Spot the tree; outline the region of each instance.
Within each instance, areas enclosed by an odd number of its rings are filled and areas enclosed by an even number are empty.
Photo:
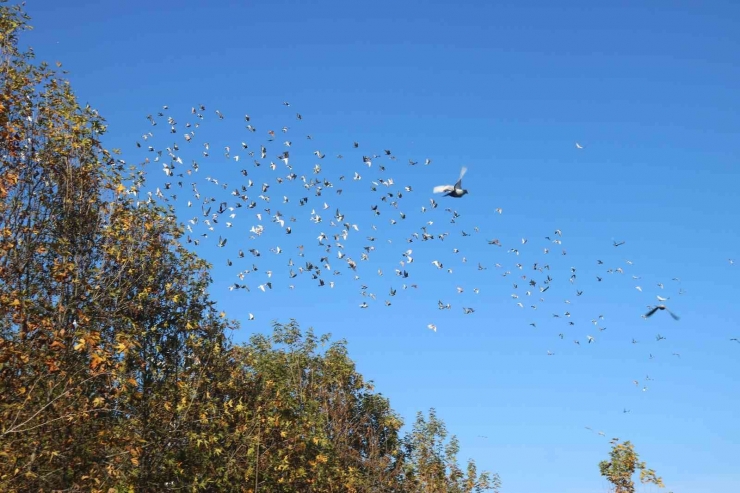
[[[645,462],[640,462],[638,454],[635,452],[634,447],[629,441],[622,443],[614,442],[610,454],[610,460],[601,461],[599,465],[601,474],[614,486],[615,493],[634,493],[635,487],[632,478],[637,470],[640,469],[640,480],[642,484],[652,483],[663,489],[664,485],[662,479],[656,475],[654,470],[647,468]]]
[[[405,465],[405,475],[412,488],[406,491],[416,492],[439,493],[447,492],[462,493],[481,492],[487,490],[499,491],[501,486],[499,475],[485,472],[479,475],[473,460],[468,461],[466,473],[463,473],[456,458],[459,451],[459,443],[454,435],[447,441],[447,431],[443,422],[437,418],[435,410],[431,409],[427,420],[422,413],[418,413],[413,429],[404,441],[408,461]]]
[[[218,360],[227,343],[223,330],[231,325],[217,314],[207,294],[208,265],[179,245],[180,229],[169,212],[151,201],[138,201],[138,192],[144,181],[142,171],[132,168],[126,174],[124,162],[100,146],[107,126],[94,109],[79,106],[68,82],[46,64],[33,64],[33,51],[22,53],[17,48],[18,32],[29,28],[21,7],[0,4],[0,84],[0,371],[0,487],[3,491],[66,489],[103,490],[120,482],[146,490],[156,486],[182,441],[178,434],[194,433],[210,378],[220,369]]]
[[[251,491],[277,492],[302,491],[326,492],[335,491],[400,491],[399,474],[402,459],[398,431],[403,422],[391,409],[388,400],[372,391],[373,387],[355,369],[343,341],[331,343],[329,334],[317,338],[311,329],[303,333],[295,321],[286,324],[274,323],[272,335],[254,335],[246,345],[233,347],[229,353],[231,377],[220,390],[219,398],[228,403],[220,431],[227,439],[227,448],[238,453],[229,456],[222,473],[228,484],[237,478],[243,478]]]

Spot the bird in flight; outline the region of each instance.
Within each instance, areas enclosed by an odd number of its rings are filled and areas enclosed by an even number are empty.
[[[469,192],[466,190],[462,189],[461,181],[467,170],[464,166],[461,170],[460,176],[458,180],[455,185],[447,185],[437,186],[433,188],[433,193],[444,193],[444,196],[448,196],[456,198],[460,198]]]
[[[658,305],[654,307],[649,311],[649,312],[644,315],[644,318],[648,318],[654,314],[659,310],[664,310],[668,312],[674,320],[679,320],[680,317],[675,314],[668,309],[665,305]]]

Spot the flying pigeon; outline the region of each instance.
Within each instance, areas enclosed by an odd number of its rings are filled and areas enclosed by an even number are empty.
[[[461,170],[460,176],[458,180],[455,185],[445,185],[434,187],[433,193],[445,193],[444,197],[445,196],[449,196],[455,198],[460,198],[469,192],[466,190],[462,189],[461,181],[467,170],[464,166]]]
[[[649,312],[645,314],[644,318],[648,318],[651,316],[659,310],[664,310],[668,312],[674,320],[679,320],[679,316],[678,316],[672,312],[664,305],[658,305],[654,307],[649,311]]]

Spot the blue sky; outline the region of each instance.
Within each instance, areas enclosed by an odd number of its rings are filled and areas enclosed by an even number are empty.
[[[417,411],[433,407],[462,442],[461,458],[474,457],[479,467],[500,473],[507,493],[608,491],[596,464],[607,456],[610,437],[632,440],[641,456],[663,476],[670,492],[736,492],[740,484],[735,459],[740,453],[738,357],[740,353],[737,299],[740,262],[737,204],[740,108],[738,63],[740,7],[736,2],[541,2],[201,2],[186,0],[178,2],[28,2],[35,30],[24,37],[42,60],[63,62],[80,100],[96,107],[109,121],[108,147],[121,147],[129,164],[153,157],[146,146],[162,149],[177,141],[186,171],[194,158],[201,171],[186,178],[176,204],[182,221],[202,215],[188,184],[194,180],[201,195],[235,202],[227,193],[250,178],[257,185],[247,193],[258,207],[237,209],[231,230],[220,221],[196,249],[214,264],[213,296],[230,316],[244,321],[235,341],[289,318],[346,340],[359,367],[409,423]],[[325,255],[315,237],[342,231],[329,224],[337,207],[361,230],[340,241],[358,265],[359,281],[332,247],[323,288],[306,274],[288,279],[288,258],[298,266]],[[317,197],[298,181],[275,183],[289,172],[276,157],[291,139],[290,162],[298,176],[326,178],[334,185]],[[463,183],[471,193],[459,201],[431,194],[432,186],[454,182],[462,165],[469,167]],[[682,319],[676,323],[665,313],[641,319],[659,294]],[[266,207],[297,218],[290,237],[262,211]],[[264,143],[269,155],[258,168],[239,145],[244,140],[257,152]],[[146,166],[153,189],[169,181],[158,162]],[[177,135],[170,134],[165,117],[153,128],[145,117],[161,111],[177,120]],[[405,250],[413,249],[408,280],[393,275]],[[405,242],[423,226],[443,240]],[[398,209],[380,199],[380,193],[401,190]],[[382,154],[388,148],[398,159],[376,158],[368,169],[361,156]],[[270,183],[270,205],[256,198],[261,183]],[[255,263],[260,268],[240,281],[235,274]],[[250,226],[264,224],[264,235],[249,240]],[[380,177],[394,179],[394,186],[369,188]],[[206,105],[202,122],[189,113],[198,104]],[[227,290],[234,281],[250,285],[251,292]],[[359,261],[363,246],[376,246],[368,261]],[[547,274],[554,278],[547,293],[538,292]],[[207,176],[230,184],[227,191],[205,180]],[[244,114],[249,114],[256,133],[245,130]],[[256,286],[268,280],[274,288],[263,294]],[[311,208],[323,217],[319,225],[310,221]],[[216,248],[219,235],[229,238],[225,248]],[[378,300],[361,296],[363,283]],[[452,304],[452,310],[438,310],[437,301]],[[205,232],[201,217],[192,236]],[[448,206],[461,215],[452,224]],[[210,144],[209,158],[202,155],[204,141]],[[182,133],[197,132],[189,145]],[[267,142],[269,128],[276,132],[275,142]],[[534,262],[551,270],[533,271]],[[496,237],[503,247],[488,245]]]

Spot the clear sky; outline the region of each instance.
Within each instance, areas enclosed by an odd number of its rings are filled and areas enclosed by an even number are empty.
[[[738,212],[740,100],[740,3],[667,1],[370,2],[30,1],[27,7],[36,30],[23,36],[42,60],[62,62],[82,103],[89,102],[109,120],[108,147],[121,147],[129,164],[157,156],[146,149],[164,150],[161,160],[146,167],[152,188],[171,182],[181,220],[200,217],[190,236],[202,240],[196,250],[214,264],[212,295],[229,316],[243,321],[236,342],[288,318],[348,340],[351,356],[409,424],[417,411],[433,407],[462,442],[461,458],[474,457],[479,467],[500,473],[507,493],[608,491],[596,464],[607,456],[610,437],[632,440],[643,459],[663,476],[669,491],[729,493],[740,490],[739,345],[738,275],[740,248]],[[229,192],[251,179],[256,185],[245,193],[258,205],[223,214],[210,232],[203,223],[201,200],[238,202]],[[183,173],[197,160],[199,171],[181,179],[165,177],[161,167],[173,142],[183,162],[174,173]],[[432,195],[433,186],[454,183],[462,165],[469,167],[462,184],[470,193],[461,200]],[[292,279],[287,274],[326,255],[332,268],[323,272],[324,288],[306,272]],[[354,228],[340,250],[332,236],[345,228],[331,225],[337,207]],[[679,321],[662,312],[647,320],[640,318],[662,296]],[[413,251],[407,280],[394,275],[407,248]],[[318,198],[299,177],[331,181]],[[298,180],[284,180],[290,171],[276,157],[286,149]],[[336,253],[341,250],[358,263],[356,275]],[[436,238],[427,242],[411,237],[423,227]],[[293,234],[270,220],[279,210]],[[206,106],[202,121],[189,111],[199,103]],[[329,254],[317,242],[321,232],[328,234]],[[249,229],[260,224],[265,233],[251,240]],[[170,134],[166,116],[176,119],[176,134]],[[251,291],[227,289],[235,282],[248,285]],[[258,198],[265,182],[270,203]],[[257,286],[270,281],[274,288],[263,293]],[[191,183],[195,182],[202,199],[194,199]],[[376,247],[363,262],[364,246]],[[245,113],[257,132],[246,130]],[[377,154],[369,168],[361,159]],[[237,272],[258,267],[239,280]],[[312,223],[312,209],[323,219]]]

